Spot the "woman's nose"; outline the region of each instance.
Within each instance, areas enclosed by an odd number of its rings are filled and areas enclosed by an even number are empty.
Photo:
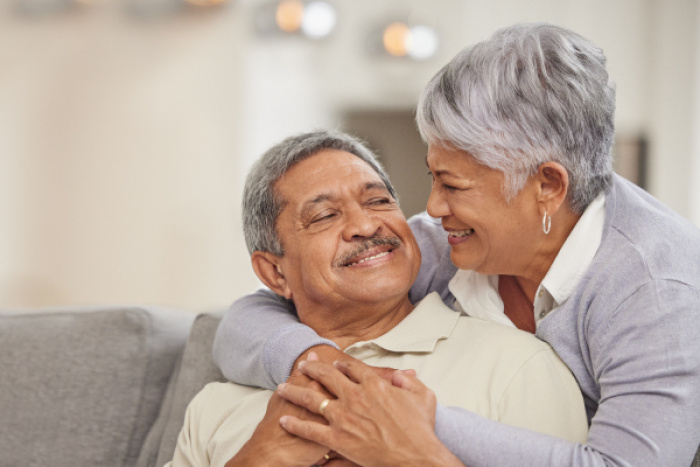
[[[450,212],[448,204],[446,201],[443,191],[439,190],[436,183],[433,183],[429,196],[427,204],[427,211],[430,216],[437,218],[443,217],[449,215]]]

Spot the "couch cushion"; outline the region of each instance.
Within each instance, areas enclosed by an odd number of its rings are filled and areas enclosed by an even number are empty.
[[[227,381],[213,361],[212,349],[215,333],[222,316],[221,312],[200,314],[194,323],[184,352],[177,376],[174,380],[163,404],[164,409],[154,425],[152,431],[162,430],[162,435],[150,436],[147,440],[147,444],[154,443],[154,438],[158,441],[159,447],[158,455],[154,462],[142,455],[136,466],[162,466],[173,458],[178,435],[182,427],[187,406],[197,393],[207,384],[214,381]]]
[[[132,466],[138,456],[144,439],[160,410],[161,403],[173,369],[183,349],[194,315],[190,313],[142,307],[112,307],[72,310],[64,309],[35,312],[0,312],[0,438],[0,451],[3,465],[42,466]]]

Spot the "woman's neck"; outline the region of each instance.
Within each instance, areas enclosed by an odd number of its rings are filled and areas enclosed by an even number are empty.
[[[527,258],[523,257],[518,271],[512,271],[508,273],[517,279],[518,284],[531,304],[534,302],[535,296],[539,287],[581,216],[576,214],[567,208],[562,208],[557,213],[556,218],[552,219],[551,231],[548,235],[543,234],[535,249]]]
[[[532,333],[536,332],[536,325],[534,317],[532,301],[530,300],[521,286],[517,278],[513,276],[501,275],[498,282],[498,291],[504,305],[504,312],[517,328]]]
[[[523,263],[518,271],[499,275],[498,291],[503,301],[505,313],[518,328],[534,333],[536,328],[533,309],[533,304],[538,290],[542,282],[580,217],[567,208],[563,208],[558,211],[556,218],[552,220],[552,227],[550,233],[542,237],[536,250]]]

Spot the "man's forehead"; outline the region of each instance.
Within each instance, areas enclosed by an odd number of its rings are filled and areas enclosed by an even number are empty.
[[[276,183],[276,187],[287,201],[303,204],[311,202],[317,203],[342,197],[344,193],[351,193],[359,191],[378,190],[388,191],[385,184],[377,172],[366,162],[353,154],[336,150],[325,150],[301,161],[290,168]]]
[[[329,190],[316,193],[309,193],[308,197],[301,201],[303,207],[314,205],[326,202],[338,201],[344,197],[344,190]],[[353,192],[355,191],[361,194],[365,192],[379,190],[388,193],[386,187],[382,181],[372,181],[364,184],[358,184],[355,186],[347,187],[351,189],[347,192]]]

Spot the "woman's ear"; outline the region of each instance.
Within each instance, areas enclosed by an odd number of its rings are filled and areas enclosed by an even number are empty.
[[[569,179],[567,170],[560,164],[556,162],[550,161],[540,166],[536,175],[538,181],[539,195],[540,214],[543,215],[546,210],[548,216],[554,215],[565,201],[568,193],[569,185]]]
[[[292,299],[292,293],[288,286],[288,282],[280,265],[282,257],[276,255],[270,252],[260,251],[254,251],[251,257],[251,263],[255,273],[262,282],[270,289],[274,292],[288,299]]]

